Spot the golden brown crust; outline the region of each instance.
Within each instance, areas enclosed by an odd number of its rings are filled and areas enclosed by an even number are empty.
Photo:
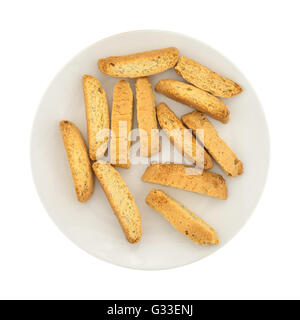
[[[78,128],[70,121],[60,121],[59,125],[62,135],[72,175],[74,185],[78,201],[85,202],[90,199],[93,193],[94,187],[94,179],[89,157],[85,143],[83,138]]]
[[[141,222],[141,217],[135,202],[131,193],[124,181],[116,169],[115,169],[108,163],[98,161],[93,164],[93,169],[101,185],[112,208],[118,219],[127,239],[131,243],[135,243],[139,241],[141,237],[142,233]]]
[[[111,117],[111,128],[112,134],[110,143],[111,163],[115,166],[125,168],[130,168],[130,149],[131,143],[129,135],[132,129],[133,113],[133,95],[132,91],[128,82],[124,80],[121,80],[114,86],[113,101]]]
[[[109,113],[107,99],[105,91],[102,87],[100,81],[94,77],[87,75],[83,75],[83,85],[84,95],[86,114],[88,134],[89,150],[90,159],[95,160],[99,159],[103,156],[107,149],[108,143],[108,131],[107,131],[107,135],[103,136],[103,138],[98,134],[102,131],[100,130],[109,130]]]
[[[136,86],[136,97],[137,117],[138,127],[140,131],[140,149],[142,157],[150,157],[160,151],[159,136],[156,114],[155,101],[155,97],[153,91],[151,82],[148,77],[145,77],[136,79],[135,88]],[[153,130],[157,130],[156,135]]]
[[[175,67],[175,71],[187,81],[191,83],[197,87],[201,89],[209,92],[216,96],[225,98],[234,96],[242,92],[242,87],[233,81],[218,74],[193,60],[183,56],[180,57],[176,66]]]
[[[162,72],[175,66],[178,59],[178,49],[174,47],[150,51],[143,52],[121,56],[114,56],[102,59],[99,59],[98,64],[100,71],[106,74],[114,77],[125,78],[135,78],[148,76]]]
[[[217,162],[228,176],[233,177],[237,176],[243,173],[243,164],[229,147],[224,140],[220,138],[216,130],[204,115],[197,111],[193,111],[195,112],[183,115],[182,120],[186,126],[193,130],[193,132],[204,145],[207,150],[210,154]],[[204,135],[198,135],[197,132],[198,128],[204,130]]]
[[[209,169],[213,168],[213,162],[211,158],[199,143],[176,116],[168,107],[165,103],[161,103],[157,108],[157,116],[160,126],[173,144],[181,153],[200,168]],[[203,159],[204,161],[204,167],[203,164]]]
[[[213,197],[221,199],[227,199],[227,189],[225,180],[222,176],[211,172],[203,171],[203,174],[199,173],[199,170],[180,164],[151,164],[146,170],[142,176],[142,180],[146,182],[158,184],[177,188],[193,192],[207,195]]]
[[[165,95],[170,98],[194,108],[202,112],[207,114],[213,118],[218,120],[224,123],[228,123],[230,112],[226,106],[223,101],[220,100],[214,96],[192,85],[182,82],[170,79],[166,79],[164,80],[160,80],[156,86],[155,90]]]
[[[152,189],[146,198],[146,203],[154,209],[168,221],[169,221],[174,228],[186,236],[197,244],[206,245],[214,245],[219,244],[219,239],[218,239],[216,231],[211,227],[203,220],[193,212],[189,210],[176,200],[171,197],[161,190]]]

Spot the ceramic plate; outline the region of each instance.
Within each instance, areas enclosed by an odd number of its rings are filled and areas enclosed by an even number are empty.
[[[269,159],[269,141],[267,125],[261,105],[251,85],[234,64],[218,52],[200,41],[187,36],[171,32],[146,30],[123,33],[99,41],[77,55],[57,74],[44,95],[36,115],[32,131],[31,152],[32,172],[39,196],[47,212],[61,231],[80,248],[102,260],[121,266],[138,269],[167,269],[191,263],[206,257],[222,247],[231,240],[244,225],[253,212],[261,196],[267,175]],[[140,242],[133,245],[128,243],[98,181],[96,181],[94,195],[87,203],[79,203],[76,198],[66,155],[58,123],[62,120],[71,120],[78,126],[86,139],[87,135],[82,83],[82,75],[89,74],[98,77],[107,93],[109,105],[111,109],[113,88],[118,79],[104,75],[98,70],[97,62],[99,58],[167,47],[174,46],[178,48],[180,54],[196,60],[217,72],[239,83],[243,88],[243,93],[233,98],[223,99],[231,111],[230,123],[224,124],[211,119],[219,133],[244,163],[244,174],[235,178],[227,178],[215,162],[212,171],[222,174],[226,180],[229,194],[227,201],[221,200],[172,188],[154,185],[142,182],[141,177],[146,167],[144,164],[133,165],[130,170],[118,169],[132,192],[142,217],[143,235]],[[145,204],[145,197],[154,186],[162,189],[201,217],[217,231],[221,244],[213,247],[205,247],[197,245],[178,232],[156,212]],[[157,103],[164,102],[180,117],[192,109],[155,92]],[[172,69],[150,78],[154,86],[160,79],[171,78],[180,80],[179,76]],[[129,80],[131,84],[134,92],[134,80]]]

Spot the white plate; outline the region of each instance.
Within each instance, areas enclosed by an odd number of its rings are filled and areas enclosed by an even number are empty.
[[[33,176],[41,200],[50,216],[65,235],[82,249],[101,259],[117,265],[138,269],[166,269],[180,266],[194,262],[211,254],[223,246],[236,235],[251,215],[260,197],[266,180],[269,160],[269,139],[267,125],[261,105],[252,87],[241,72],[227,58],[198,40],[172,32],[147,30],[129,32],[116,35],[97,42],[80,53],[74,58],[57,74],[43,97],[33,125],[31,145],[31,156]],[[86,204],[79,203],[76,199],[69,168],[58,124],[60,120],[71,120],[77,125],[86,139],[86,125],[82,86],[82,74],[90,74],[97,77],[102,83],[108,95],[109,103],[111,107],[113,86],[118,80],[100,73],[97,66],[97,58],[162,48],[175,45],[181,54],[194,59],[241,84],[244,90],[242,94],[230,99],[224,99],[232,113],[229,123],[225,125],[217,121],[211,120],[219,132],[244,163],[244,174],[235,178],[226,178],[216,163],[212,171],[223,174],[227,182],[229,193],[228,201],[220,200],[180,190],[144,183],[140,179],[145,169],[144,165],[133,166],[130,170],[118,169],[131,190],[142,215],[143,237],[139,243],[132,245],[127,242],[102,190],[96,181],[94,195]],[[212,247],[203,247],[195,244],[170,226],[170,224],[145,204],[145,197],[152,187],[161,188],[196,213],[217,230],[221,245]],[[192,109],[167,98],[160,94],[156,94],[157,103],[164,102],[179,116],[192,110]],[[160,79],[169,78],[181,79],[172,70],[151,77],[154,86]]]

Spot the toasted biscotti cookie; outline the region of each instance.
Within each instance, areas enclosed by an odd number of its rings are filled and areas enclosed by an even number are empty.
[[[141,222],[141,217],[135,202],[131,193],[124,181],[116,169],[115,169],[108,163],[102,161],[98,161],[93,164],[93,169],[101,185],[112,208],[118,219],[127,239],[131,243],[135,243],[139,241],[141,237],[142,233]]]
[[[216,231],[211,227],[207,223],[194,213],[186,208],[179,202],[162,191],[163,190],[152,189],[146,198],[146,203],[155,210],[169,222],[177,230],[193,241],[197,244],[204,245],[215,245],[219,244],[219,240]]]
[[[101,72],[114,77],[129,78],[134,78],[143,77],[159,73],[171,68],[174,67],[178,59],[178,49],[174,47],[150,51],[143,52],[121,56],[114,56],[98,60],[98,66]]]
[[[115,85],[113,95],[113,101],[111,117],[111,137],[110,146],[111,164],[112,164],[118,167],[126,168],[130,168],[130,151],[131,141],[129,136],[132,129],[133,111],[133,94],[128,81],[122,80]]]
[[[137,119],[140,136],[140,153],[142,157],[150,157],[160,151],[159,134],[156,115],[155,101],[155,97],[153,91],[151,82],[148,77],[145,77],[136,79],[135,86],[136,90]]]
[[[155,90],[165,95],[170,98],[194,108],[202,112],[207,114],[213,118],[218,120],[224,123],[228,123],[230,112],[223,101],[219,100],[219,99],[203,90],[196,87],[192,85],[182,82],[170,79],[166,79],[164,80],[160,80],[156,86]]]
[[[109,113],[107,99],[105,90],[103,89],[99,80],[89,75],[83,75],[83,85],[84,95],[86,114],[88,134],[89,150],[89,155],[92,160],[96,160],[101,158],[107,150],[109,133]]]
[[[85,143],[83,138],[78,128],[70,121],[60,121],[59,125],[62,135],[72,175],[74,185],[78,201],[85,202],[90,199],[93,193],[94,187],[94,179],[89,157]]]
[[[180,164],[152,164],[148,166],[141,179],[146,182],[168,186],[177,188],[193,192],[207,195],[213,197],[221,199],[227,199],[227,189],[225,180],[222,176],[211,172],[203,171],[202,174],[199,170]]]
[[[186,157],[200,168],[209,169],[213,168],[213,162],[211,158],[203,148],[197,141],[189,131],[176,116],[168,107],[165,103],[161,103],[157,108],[157,117],[160,125],[163,130],[170,140],[179,151],[182,155]]]
[[[187,81],[191,83],[197,87],[201,89],[209,92],[216,96],[225,98],[234,96],[240,93],[243,89],[239,85],[231,80],[220,75],[193,60],[183,56],[180,57],[176,66],[175,67],[175,71]]]
[[[204,145],[207,150],[210,154],[217,162],[228,176],[233,177],[237,176],[243,173],[243,164],[229,147],[224,140],[220,138],[217,131],[203,114],[195,110],[193,113],[185,114],[182,118],[182,120],[186,126],[193,130],[193,132],[199,139]],[[204,130],[204,135],[198,135],[197,132],[198,129]]]

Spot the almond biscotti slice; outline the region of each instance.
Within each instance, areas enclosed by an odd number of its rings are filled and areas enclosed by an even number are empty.
[[[143,52],[121,56],[116,56],[108,57],[103,59],[99,59],[98,64],[100,71],[104,73],[113,77],[130,78],[134,78],[143,77],[159,73],[171,68],[174,67],[178,59],[178,49],[174,47],[150,51]]]
[[[113,101],[111,117],[111,133],[110,150],[110,154],[111,164],[118,167],[126,168],[130,168],[130,145],[131,147],[130,133],[132,129],[133,113],[133,94],[129,84],[126,80],[121,80],[115,85],[113,95]]]
[[[161,93],[170,98],[194,108],[202,112],[207,114],[213,118],[218,120],[224,123],[228,123],[230,112],[224,102],[207,92],[194,86],[180,81],[169,79],[160,80],[156,86],[155,90]]]
[[[193,112],[182,116],[182,120],[186,126],[193,130],[193,132],[202,143],[210,154],[217,162],[228,176],[233,177],[237,176],[243,173],[243,164],[229,147],[224,140],[220,138],[217,131],[204,115],[197,111]],[[204,135],[198,135],[197,132],[198,129],[204,130]]]
[[[177,230],[193,241],[197,244],[204,245],[216,245],[220,243],[217,235],[216,231],[197,215],[185,207],[179,202],[161,190],[152,189],[146,198],[146,203],[155,210],[162,216]]]
[[[168,186],[177,188],[193,192],[207,195],[213,197],[221,199],[227,199],[227,190],[226,183],[224,179],[221,175],[214,173],[205,171],[201,172],[195,168],[192,168],[181,164],[152,164],[148,166],[141,179],[146,182]]]
[[[234,96],[242,92],[242,87],[233,81],[218,74],[193,60],[183,56],[180,57],[176,66],[175,67],[175,71],[187,81],[191,83],[197,87],[201,89],[209,92],[216,96],[225,98]]]
[[[99,80],[92,76],[88,75],[83,75],[83,87],[85,104],[87,124],[88,133],[89,151],[90,158],[93,160],[96,160],[101,158],[107,150],[109,133],[109,113],[107,99],[105,90],[103,89]]]
[[[62,135],[72,175],[74,185],[78,201],[85,202],[90,199],[93,193],[94,187],[94,179],[89,157],[85,143],[83,138],[78,128],[70,121],[60,121],[59,125]]]
[[[131,243],[135,243],[139,241],[141,237],[142,233],[141,222],[141,217],[132,195],[130,191],[122,178],[116,169],[115,169],[108,163],[102,161],[98,161],[93,164],[93,169],[101,185],[112,208],[118,219],[127,239]]]
[[[136,89],[137,118],[137,119],[140,136],[140,153],[142,157],[150,157],[160,151],[159,134],[156,115],[155,101],[155,97],[153,91],[151,82],[148,77],[145,77],[136,79],[135,87]]]
[[[211,169],[213,166],[213,162],[211,158],[203,148],[197,141],[189,131],[176,116],[168,107],[165,103],[161,103],[157,108],[157,117],[160,125],[163,130],[170,140],[179,151],[191,161],[199,167],[206,169]]]

